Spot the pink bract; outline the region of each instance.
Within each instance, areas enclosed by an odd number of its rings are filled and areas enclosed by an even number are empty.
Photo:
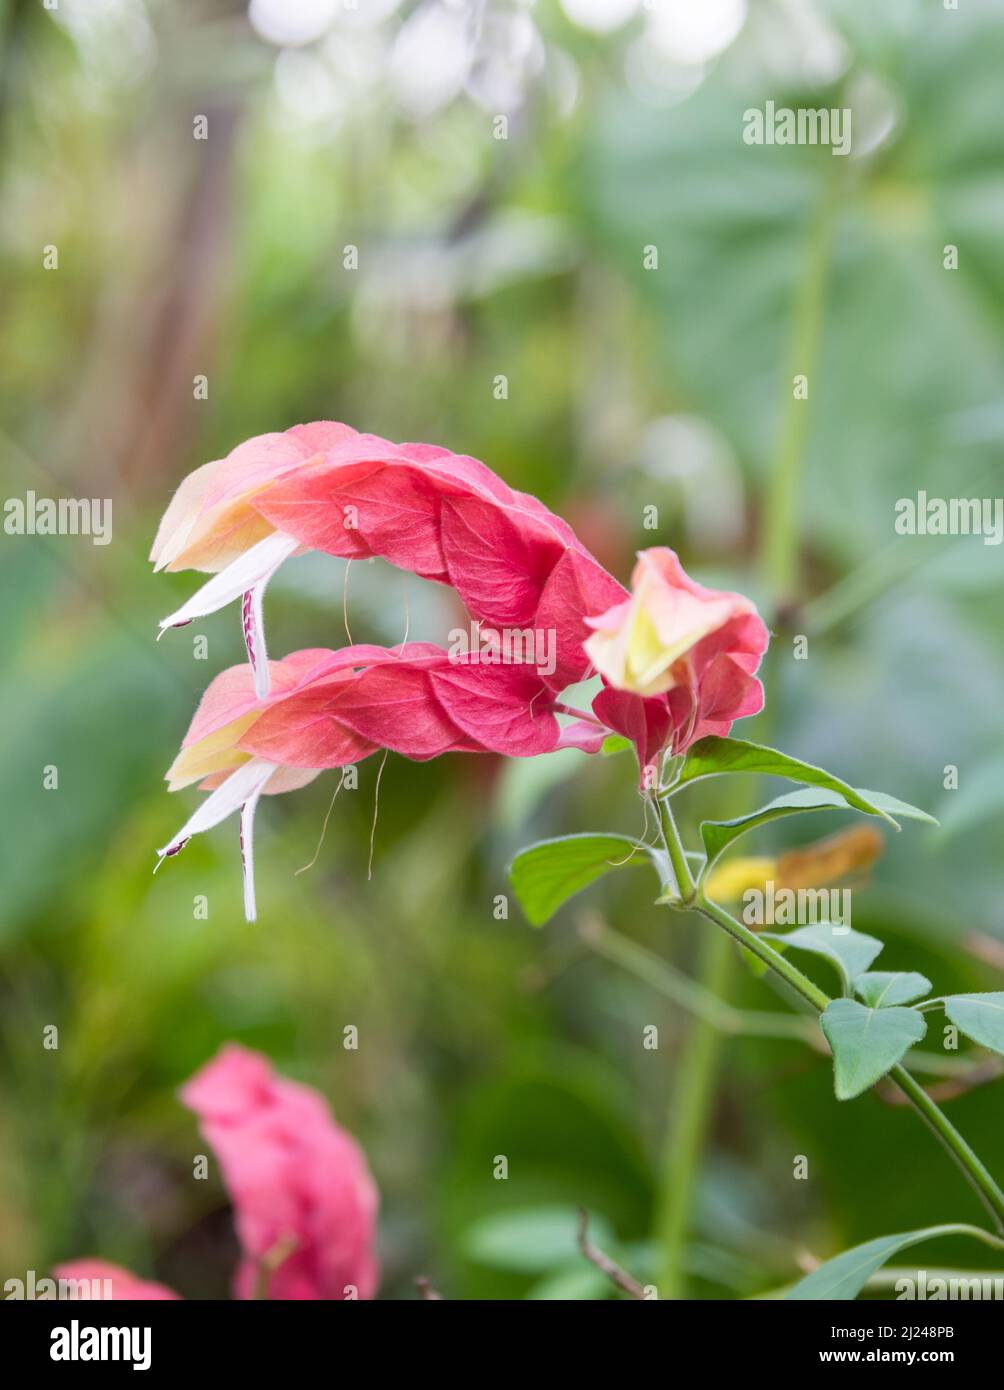
[[[529,494],[514,491],[480,461],[429,444],[394,444],[332,422],[318,422],[254,439],[185,480],[166,514],[153,549],[158,565],[223,569],[161,627],[188,622],[242,595],[242,619],[250,666],[227,670],[209,686],[168,777],[171,791],[195,781],[212,793],[159,855],[174,856],[192,836],[240,812],[246,915],[254,918],[253,821],[259,796],[301,787],[322,769],[345,766],[385,748],[422,761],[453,751],[535,756],[569,745],[595,753],[610,731],[631,739],[643,767],[652,770],[663,753],[681,754],[699,737],[727,733],[734,720],[760,710],[764,695],[755,674],[769,636],[752,603],[742,595],[705,588],[688,578],[673,550],[657,548],[639,553],[629,594],[590,554],[566,523]],[[350,559],[380,557],[427,580],[453,586],[483,634],[530,636],[529,654],[514,664],[449,653],[429,643],[308,650],[270,663],[265,652],[262,606],[265,584],[285,557],[308,548]],[[564,689],[599,672],[605,682],[588,712],[569,710],[558,698]],[[558,714],[573,714],[574,722],[561,727]]]
[[[244,665],[222,672],[206,691],[167,778],[172,791],[197,781],[212,793],[160,853],[162,859],[177,854],[191,837],[240,812],[246,913],[250,921],[255,916],[253,861],[254,818],[259,796],[302,787],[322,770],[355,763],[384,747],[421,762],[448,752],[488,752],[525,757],[551,751],[565,742],[555,714],[553,696],[531,666],[482,664],[474,660],[458,661],[433,644],[411,643],[392,649],[363,645],[332,651],[313,649],[270,663],[271,689],[264,701],[256,695],[252,672]]]
[[[281,562],[299,550],[312,549],[348,559],[378,556],[421,577],[455,587],[474,618],[492,627],[554,629],[558,636],[557,667],[546,679],[556,690],[584,677],[590,665],[582,650],[586,616],[622,600],[625,591],[588,552],[568,525],[532,496],[513,490],[480,461],[426,444],[398,444],[331,422],[317,422],[248,441],[221,462],[203,466],[182,483],[162,522],[151,554],[158,567],[212,569],[221,572],[160,625],[162,629],[185,624],[243,596],[241,620],[260,696],[268,692],[262,608],[265,587]]]

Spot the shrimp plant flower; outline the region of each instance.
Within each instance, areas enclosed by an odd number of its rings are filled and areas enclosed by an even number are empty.
[[[247,917],[254,918],[253,823],[259,797],[302,787],[322,770],[354,763],[382,748],[422,761],[447,752],[484,752],[530,758],[572,745],[595,753],[611,733],[628,738],[648,766],[668,747],[677,754],[708,732],[727,732],[733,720],[761,709],[764,694],[755,673],[769,636],[750,601],[693,584],[670,549],[642,552],[629,593],[588,551],[568,524],[529,494],[515,491],[478,460],[425,444],[397,445],[332,422],[319,422],[252,439],[184,479],[159,526],[151,556],[158,569],[202,569],[215,575],[160,626],[180,626],[239,600],[249,664],[223,672],[207,689],[167,778],[172,792],[195,782],[210,794],[159,855],[172,857],[195,835],[239,814]],[[535,643],[526,662],[491,664],[426,643],[301,651],[274,662],[267,659],[263,618],[264,587],[285,558],[310,549],[349,559],[376,556],[425,579],[454,587],[475,622],[492,630],[547,634],[551,660],[538,666]],[[598,673],[605,683],[590,712],[575,711],[570,724],[561,725],[563,689]]]
[[[510,864],[510,877],[528,920],[541,925],[571,896],[608,872],[641,856],[657,874],[660,904],[698,913],[722,929],[817,1014],[832,1056],[837,1099],[850,1099],[888,1075],[922,1114],[989,1212],[996,1231],[957,1227],[1004,1250],[1004,1191],[901,1060],[926,1033],[926,1011],[939,1006],[958,1030],[981,1045],[1004,1053],[1004,993],[924,997],[932,986],[919,972],[871,970],[882,943],[842,925],[811,921],[786,934],[753,930],[715,901],[774,872],[775,858],[762,856],[725,874],[719,861],[742,836],[792,814],[837,810],[862,812],[898,828],[898,818],[932,819],[904,801],[855,787],[812,764],[730,734],[735,721],[760,712],[765,697],[757,675],[769,634],[753,603],[742,594],[703,587],[687,575],[674,551],[659,546],[640,552],[628,589],[602,567],[568,524],[531,495],[514,490],[479,460],[428,444],[396,444],[335,422],[317,422],[251,439],[184,479],[161,522],[150,556],[159,570],[200,570],[211,577],[160,625],[163,632],[238,602],[249,661],[218,674],[203,696],[167,778],[172,791],[197,783],[208,795],[160,853],[159,862],[229,816],[239,817],[246,916],[254,919],[253,824],[259,797],[301,788],[324,769],[344,767],[385,749],[422,762],[450,752],[538,757],[570,745],[590,753],[635,749],[647,808],[655,812],[655,840],[602,833],[564,836],[527,847]],[[456,592],[478,630],[545,638],[518,643],[519,660],[498,662],[424,642],[303,650],[270,662],[263,629],[265,587],[284,559],[312,550],[345,559],[377,558]],[[800,786],[741,816],[700,824],[701,848],[685,849],[670,803],[694,781],[738,772],[786,779]],[[791,1297],[851,1297],[876,1263],[840,1255],[794,1287]],[[841,992],[833,999],[789,957],[813,953],[838,970]],[[594,676],[600,683],[588,710],[566,703],[566,690]],[[832,847],[810,872],[832,878]],[[882,1247],[891,1251],[926,1235],[912,1231]]]

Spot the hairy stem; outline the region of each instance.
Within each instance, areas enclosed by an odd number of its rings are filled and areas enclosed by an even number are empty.
[[[661,799],[655,798],[663,841],[668,853],[682,905],[688,905],[694,900],[697,889],[674,819],[668,798]]]
[[[725,910],[702,894],[695,903],[696,909],[723,929],[782,979],[816,1010],[822,1012],[831,1001],[829,996],[780,952]]]

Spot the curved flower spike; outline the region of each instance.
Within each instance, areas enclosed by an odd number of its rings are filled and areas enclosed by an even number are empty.
[[[384,747],[420,761],[450,751],[488,751],[528,757],[566,745],[595,753],[608,730],[627,736],[636,747],[646,781],[664,750],[677,755],[706,734],[726,734],[735,719],[758,712],[764,698],[756,673],[769,636],[752,603],[742,595],[704,588],[688,578],[673,550],[657,548],[639,553],[630,595],[586,550],[569,526],[532,496],[514,490],[478,460],[426,444],[395,444],[330,421],[251,439],[224,459],[198,470],[181,485],[162,522],[152,553],[158,567],[219,571],[161,627],[185,623],[240,597],[250,666],[227,671],[210,685],[169,776],[172,790],[195,780],[212,793],[160,855],[176,855],[191,836],[239,811],[247,916],[254,918],[253,821],[259,797],[303,785],[323,768],[343,766]],[[427,644],[300,652],[280,662],[267,662],[262,617],[264,586],[285,558],[307,548],[346,558],[377,557],[458,591],[498,661],[482,664],[479,652],[461,657]],[[588,715],[560,730],[556,695],[598,671],[605,682]]]
[[[600,612],[625,599],[625,590],[594,559],[563,520],[530,495],[513,490],[478,460],[425,444],[398,444],[325,421],[249,441],[211,469],[205,484],[200,469],[182,484],[163,521],[152,553],[159,567],[212,569],[221,571],[160,627],[180,625],[218,609],[242,595],[245,635],[261,698],[268,692],[260,605],[266,584],[285,557],[309,548],[347,559],[377,556],[429,580],[453,586],[475,619],[493,629],[530,630],[554,639],[543,644],[555,659],[540,672],[551,689],[558,690],[589,675],[590,663],[582,648],[587,614]]]
[[[392,649],[361,644],[338,651],[306,650],[271,664],[271,693],[263,701],[256,696],[252,671],[244,665],[225,670],[207,688],[167,779],[172,791],[196,782],[211,793],[159,854],[160,860],[177,854],[191,838],[239,812],[246,916],[254,921],[253,820],[259,797],[303,787],[322,770],[357,762],[383,747],[420,762],[453,751],[533,756],[570,743],[581,747],[582,731],[574,727],[565,738],[555,716],[553,697],[530,666],[481,665],[474,657],[459,660],[431,643],[411,643]]]

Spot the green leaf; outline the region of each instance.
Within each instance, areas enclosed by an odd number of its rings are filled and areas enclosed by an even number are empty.
[[[649,863],[656,868],[662,885],[669,877],[669,868],[664,855],[625,836],[609,834],[578,834],[539,842],[519,852],[509,866],[509,876],[527,919],[536,927],[545,923],[563,903],[613,868]]]
[[[845,989],[849,989],[857,977],[867,970],[883,948],[883,943],[874,937],[838,925],[818,923],[796,929],[788,934],[760,933],[784,949],[791,948],[808,952],[827,959],[838,967]]]
[[[468,1258],[492,1267],[530,1273],[544,1273],[568,1264],[578,1256],[578,1214],[575,1209],[559,1206],[541,1206],[493,1213],[477,1222],[466,1231],[462,1244]],[[602,1217],[590,1216],[589,1227],[591,1239],[603,1249],[613,1248],[616,1242],[609,1224]]]
[[[617,734],[611,734],[604,739],[600,751],[603,757],[613,756],[623,752],[632,750],[634,746],[629,739]]]
[[[966,1036],[983,1046],[1004,1055],[1004,992],[949,995],[944,998],[945,1014]]]
[[[860,805],[851,805],[844,792],[822,787],[809,787],[781,795],[758,809],[728,821],[704,821],[701,826],[701,832],[708,858],[708,868],[730,844],[743,835],[773,820],[796,814],[831,809],[844,810],[861,809]],[[928,821],[933,819],[922,811],[893,797],[860,789],[853,789],[860,800],[868,799],[873,809],[870,813],[884,816],[896,824],[892,817],[893,811],[903,816]]]
[[[919,972],[868,972],[857,976],[853,981],[854,992],[871,1008],[881,1008],[911,1003],[931,991],[931,982]]]
[[[867,814],[878,815],[896,826],[890,810],[934,823],[934,819],[918,809],[881,794],[858,790],[823,769],[770,748],[743,740],[710,736],[696,742],[689,751],[678,780],[677,787],[713,775],[742,772],[783,777],[817,787],[825,788],[840,795],[846,804]]]
[[[922,1015],[914,1009],[902,1007],[874,1009],[847,998],[832,1000],[820,1017],[820,1024],[833,1053],[836,1096],[841,1100],[851,1099],[860,1094],[888,1072],[914,1044],[920,1041],[926,1033],[926,1023]]]
[[[966,1233],[964,1228],[949,1224],[920,1229],[876,1238],[847,1250],[827,1261],[788,1290],[784,1296],[786,1300],[853,1300],[870,1277],[896,1254],[911,1246],[942,1235]]]

